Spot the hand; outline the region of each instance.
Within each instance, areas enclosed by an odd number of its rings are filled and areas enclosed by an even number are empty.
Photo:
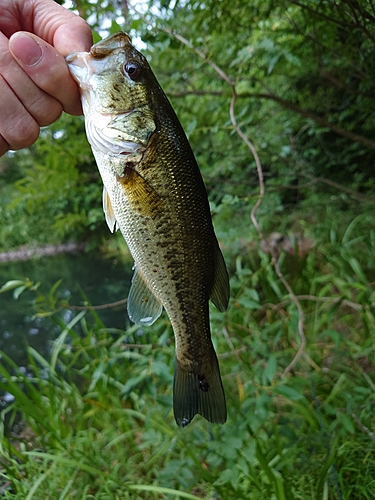
[[[77,115],[82,114],[78,88],[71,77],[63,56],[75,51],[86,51],[90,49],[92,41],[90,28],[84,20],[51,0],[0,0],[1,9],[0,24],[0,116],[0,156],[10,149],[19,149],[30,146],[37,140],[41,126],[49,125],[59,118],[63,110],[70,114]]]

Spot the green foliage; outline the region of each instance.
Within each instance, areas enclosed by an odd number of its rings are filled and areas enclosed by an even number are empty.
[[[216,63],[233,84],[237,96],[235,106],[236,119],[243,131],[255,144],[261,160],[266,183],[266,198],[261,210],[261,224],[265,231],[300,226],[301,213],[308,224],[327,231],[326,220],[344,227],[350,222],[342,220],[343,212],[350,213],[349,220],[364,211],[373,214],[373,177],[374,135],[372,82],[375,76],[375,68],[369,55],[373,53],[375,35],[371,2],[288,2],[276,1],[247,3],[241,0],[231,2],[223,1],[164,3],[161,16],[146,13],[155,30],[143,23],[138,29],[147,48],[151,63],[186,129],[204,175],[211,198],[218,206],[228,194],[251,203],[258,190],[258,180],[254,170],[254,162],[245,144],[233,130],[229,115],[232,89],[210,63]],[[184,45],[170,34],[170,30],[184,37],[189,45]],[[204,53],[204,60],[190,46]],[[238,214],[238,204],[232,212]]]
[[[61,323],[62,331],[47,360],[31,349],[27,375],[3,355],[0,367],[1,387],[16,397],[14,403],[5,410],[0,449],[0,490],[5,498],[100,499],[153,498],[260,499],[374,499],[374,393],[375,297],[373,273],[375,266],[374,198],[374,67],[375,17],[372,2],[252,0],[152,1],[133,7],[128,3],[76,0],[75,6],[92,24],[96,37],[125,28],[142,47],[187,132],[207,186],[215,227],[231,269],[231,307],[224,316],[213,309],[211,318],[228,400],[229,420],[224,426],[211,426],[198,416],[186,429],[176,428],[171,411],[173,348],[171,327],[165,318],[141,333],[138,327],[112,333],[93,312],[80,313],[66,326],[55,313],[67,305],[54,288],[46,297],[31,280],[12,280],[3,287],[2,292],[36,293],[36,311]],[[43,131],[37,144],[28,150],[10,154],[1,159],[0,247],[8,248],[32,241],[40,243],[108,235],[101,209],[101,183],[84,135],[83,120],[67,117]],[[278,230],[279,236],[259,242],[259,234],[250,223],[249,212],[258,198],[259,184],[254,158],[230,116],[231,103],[236,123],[258,151],[265,180],[265,194],[256,215],[264,235]],[[8,433],[19,411],[26,428],[15,436]],[[312,242],[307,250],[299,247],[300,232]],[[299,358],[294,358],[302,341],[300,323],[307,344]],[[284,288],[286,279],[293,293]]]
[[[249,2],[242,0],[218,0],[174,2],[149,0],[144,6],[125,2],[93,2],[77,0],[74,6],[91,24],[95,32],[95,39],[125,28],[142,47],[163,87],[170,98],[188,135],[205,179],[211,201],[217,209],[230,197],[238,200],[228,217],[240,221],[238,214],[246,213],[258,194],[258,182],[253,158],[244,142],[235,131],[228,112],[234,91],[236,96],[234,107],[235,117],[244,134],[252,140],[259,154],[265,178],[266,196],[259,213],[263,231],[301,229],[301,221],[321,234],[328,230],[331,222],[345,228],[355,216],[364,213],[373,216],[373,160],[375,147],[374,94],[372,90],[375,73],[374,61],[375,17],[371,1],[315,2],[308,0],[287,2],[275,0]],[[0,247],[6,249],[33,241],[39,243],[54,242],[66,239],[107,238],[100,202],[101,183],[86,139],[82,120],[65,116],[56,124],[43,130],[38,143],[27,151],[16,152],[2,158],[0,168],[2,175],[0,212],[3,222],[0,232]],[[222,70],[221,75],[215,70],[215,64]]]
[[[21,152],[2,159],[5,172],[13,172],[11,186],[4,182],[5,205],[0,210],[4,217],[4,225],[0,235],[0,247],[10,248],[30,242],[35,242],[40,244],[85,238],[94,230],[97,234],[103,227],[103,217],[100,204],[101,194],[101,182],[84,133],[84,125],[82,120],[64,115],[60,120],[50,127],[42,130],[40,139],[27,153]]]
[[[26,374],[3,354],[0,369],[0,387],[16,398],[4,412],[0,454],[0,475],[4,498],[99,499],[139,498],[276,499],[332,499],[375,498],[373,455],[375,448],[373,404],[375,387],[372,377],[375,349],[374,289],[370,283],[372,271],[364,264],[375,259],[375,245],[351,237],[354,221],[340,241],[332,232],[331,242],[317,245],[306,257],[281,253],[278,264],[303,306],[307,345],[302,356],[288,375],[282,375],[295,356],[300,340],[297,326],[299,315],[296,304],[287,293],[268,255],[260,250],[250,249],[237,259],[232,270],[232,297],[229,311],[224,315],[211,308],[213,337],[219,354],[228,406],[228,422],[221,426],[210,425],[198,415],[186,429],[177,428],[172,415],[172,390],[174,346],[170,324],[165,315],[150,328],[131,327],[125,331],[106,329],[94,311],[81,311],[66,325],[55,314],[54,321],[60,322],[63,331],[54,342],[48,360],[29,348],[29,366]],[[37,294],[38,314],[52,312],[67,304],[57,295],[58,283],[42,301],[39,289],[28,282],[20,283],[13,281],[3,287],[4,294],[23,286]],[[17,415],[21,416],[24,428],[16,434],[14,422]]]

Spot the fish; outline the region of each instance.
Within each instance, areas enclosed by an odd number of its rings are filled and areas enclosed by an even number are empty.
[[[87,138],[90,144],[104,185],[102,202],[106,221],[111,232],[120,229],[134,260],[134,272],[127,302],[128,316],[134,323],[146,326],[153,324],[164,308],[172,325],[175,338],[175,369],[173,387],[173,402],[174,416],[178,426],[185,427],[198,413],[211,423],[223,424],[227,418],[226,401],[217,356],[211,340],[209,313],[209,299],[223,313],[227,308],[230,294],[228,271],[214,231],[205,186],[193,152],[179,120],[146,59],[131,43],[131,38],[124,32],[118,32],[92,46],[89,52],[75,52],[66,57],[67,66],[80,89]]]

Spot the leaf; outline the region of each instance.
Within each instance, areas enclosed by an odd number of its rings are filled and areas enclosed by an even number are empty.
[[[260,48],[264,49],[268,51],[273,50],[275,46],[274,41],[268,38],[264,38],[258,45],[258,48]]]
[[[23,285],[25,285],[25,281],[23,280],[11,280],[7,282],[0,288],[0,293],[3,293],[14,289]]]
[[[220,473],[219,477],[215,483],[216,484],[222,485],[232,482],[234,473],[233,469],[226,469]]]
[[[284,396],[292,401],[296,401],[299,400],[304,399],[304,395],[293,388],[285,385],[281,385],[274,388],[275,392],[279,394]]]
[[[268,360],[267,365],[263,373],[263,375],[266,381],[270,383],[272,382],[275,376],[277,368],[276,356],[275,355],[271,355]]]
[[[350,433],[350,434],[354,434],[355,430],[355,428],[352,419],[345,413],[342,412],[338,413],[338,419],[342,424],[346,431]]]
[[[152,485],[141,485],[135,484],[133,485],[127,485],[127,488],[131,490],[144,491],[150,491],[156,493],[173,495],[176,497],[185,499],[190,500],[201,500],[201,498],[196,496],[189,493],[179,491],[174,489],[163,487],[156,486]]]
[[[14,299],[17,300],[23,291],[29,287],[25,285],[21,285],[23,286],[20,286],[15,289],[14,288],[13,295]]]
[[[280,54],[275,54],[270,60],[268,66],[267,74],[269,75],[271,74],[273,69],[275,65],[279,59],[280,58]]]

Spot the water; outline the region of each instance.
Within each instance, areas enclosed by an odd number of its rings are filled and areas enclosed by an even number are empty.
[[[127,266],[115,260],[104,259],[92,254],[84,254],[70,255],[66,254],[43,258],[36,260],[0,264],[0,287],[9,280],[28,278],[35,282],[42,282],[39,289],[43,295],[48,295],[51,288],[59,279],[63,280],[58,289],[61,296],[69,300],[69,304],[76,305],[82,305],[82,290],[89,301],[93,305],[108,304],[118,301],[127,297],[131,279],[131,265]],[[46,356],[50,348],[50,341],[58,336],[61,330],[59,326],[48,317],[35,317],[35,308],[33,304],[36,295],[30,291],[25,291],[16,301],[11,292],[0,294],[0,350],[5,352],[9,356],[20,366],[24,366],[27,360],[26,351],[27,345],[31,346]],[[128,323],[125,304],[114,308],[96,311],[106,327],[124,329]],[[68,309],[60,313],[66,322],[76,314]]]

